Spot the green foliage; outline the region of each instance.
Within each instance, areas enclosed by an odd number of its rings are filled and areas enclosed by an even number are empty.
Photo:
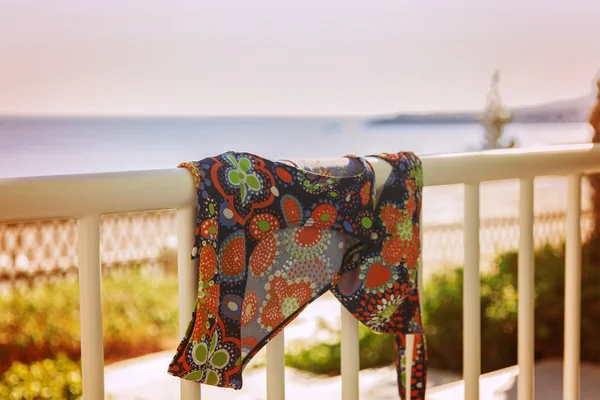
[[[339,331],[333,329],[321,320],[320,329],[325,330],[333,337],[333,341],[329,343],[300,343],[290,352],[285,355],[286,365],[302,370],[308,371],[319,374],[330,375],[339,375],[341,358],[340,335]],[[394,342],[393,336],[378,333],[359,323],[359,355],[361,368],[374,368],[387,365],[395,361],[395,354],[393,350]]]
[[[434,275],[426,285],[423,305],[425,326],[430,367],[460,372],[462,368],[462,345],[463,269],[456,269],[451,271]],[[482,363],[482,373],[513,365],[516,359],[517,305],[517,290],[511,283],[512,276],[498,273],[494,274],[484,273],[481,277],[481,283]]]
[[[487,372],[517,364],[517,314],[518,252],[503,253],[496,259],[496,271],[482,274],[481,297],[482,317],[482,371]],[[462,270],[456,270],[450,273],[436,275],[426,286],[424,303],[425,319],[429,352],[429,366],[461,372],[462,363]],[[537,360],[562,357],[564,334],[564,305],[565,259],[564,246],[556,248],[547,245],[535,251],[535,356]],[[597,322],[600,318],[600,268],[590,263],[588,247],[584,245],[582,269],[582,360],[596,363],[600,362],[600,326]]]
[[[82,393],[80,365],[63,355],[59,355],[54,359],[47,359],[27,365],[16,361],[0,378],[0,398],[9,400],[60,399],[73,400],[81,398]]]
[[[54,283],[36,285],[23,291],[11,291],[0,295],[0,348],[0,374],[16,361],[27,363],[52,357],[59,353],[63,353],[73,360],[79,359],[80,352],[79,303],[79,287],[75,280],[63,279]],[[105,358],[109,362],[164,349],[166,340],[177,337],[177,279],[173,276],[162,277],[150,275],[139,269],[109,271],[103,279],[103,315]]]
[[[495,270],[481,274],[482,369],[483,373],[517,364],[517,300],[518,252],[506,252],[497,257]],[[458,372],[462,370],[462,297],[463,274],[462,267],[433,275],[427,282],[424,289],[423,310],[430,367]],[[562,357],[564,328],[564,293],[565,259],[564,246],[557,248],[545,246],[535,252],[535,359]],[[600,268],[590,262],[588,246],[583,247],[582,294],[582,360],[599,363],[600,359],[600,306]],[[338,332],[331,343],[300,344],[298,348],[286,356],[286,365],[316,373],[331,375],[340,374],[340,341]],[[380,335],[361,325],[360,330],[360,365],[362,369],[391,364],[395,358],[392,336]]]

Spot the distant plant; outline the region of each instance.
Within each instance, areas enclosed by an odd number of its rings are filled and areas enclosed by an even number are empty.
[[[52,359],[47,359],[28,365],[16,361],[0,378],[0,398],[8,400],[56,399],[75,400],[81,399],[82,391],[80,364],[61,354]]]
[[[139,269],[108,270],[103,278],[103,317],[105,357],[108,363],[173,347],[177,338],[177,277],[172,275],[162,276],[151,275]],[[27,363],[53,357],[61,352],[76,361],[80,356],[79,291],[77,280],[65,279],[52,283],[35,285],[25,290],[0,294],[0,321],[0,374],[17,361]]]
[[[511,148],[515,146],[515,141],[511,140],[507,145],[501,144],[501,140],[504,125],[510,122],[512,119],[511,113],[503,106],[499,89],[500,73],[497,69],[494,73],[488,94],[485,108],[479,119],[484,129],[484,134],[483,149],[490,149]]]
[[[285,356],[285,361],[287,366],[314,373],[331,376],[340,374],[341,351],[340,344],[340,331],[332,328],[322,320],[319,325],[319,329],[327,332],[333,337],[333,341],[325,343],[305,342],[298,342]],[[382,367],[394,362],[396,358],[394,350],[394,337],[386,334],[380,334],[362,324],[359,324],[359,347],[360,369]]]

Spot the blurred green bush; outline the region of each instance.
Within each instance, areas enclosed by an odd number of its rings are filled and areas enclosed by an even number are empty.
[[[483,373],[517,364],[517,291],[518,253],[514,251],[501,254],[497,257],[494,270],[481,274],[482,368]],[[462,267],[434,274],[427,282],[424,289],[423,308],[429,359],[428,367],[457,372],[462,371],[462,288],[463,278]],[[545,246],[535,251],[535,359],[562,357],[563,349],[564,327],[564,267],[565,257],[564,246],[557,247]],[[589,252],[586,244],[583,249],[582,294],[582,332],[581,355],[582,360],[596,363],[600,361],[600,267],[589,263]],[[331,343],[299,343],[293,351],[286,355],[286,364],[299,369],[321,374],[334,375],[340,373],[340,341],[338,332]],[[378,334],[360,324],[360,369],[390,365],[395,359],[392,336]]]
[[[102,283],[104,340],[105,358],[107,362],[116,361],[176,346],[177,332],[177,277],[170,275],[154,275],[146,273],[140,268],[113,270],[106,272]],[[60,353],[65,354],[69,359],[78,360],[80,355],[79,302],[79,289],[76,279],[62,279],[53,283],[41,283],[24,290],[12,290],[0,295],[0,369],[0,373],[5,372],[15,360],[26,364],[55,356]]]
[[[80,399],[82,394],[80,364],[61,354],[52,359],[47,359],[27,365],[16,361],[0,378],[0,398],[8,400],[59,399],[71,400]]]
[[[314,373],[333,376],[340,374],[340,330],[334,330],[322,320],[319,323],[319,329],[327,331],[333,339],[328,343],[321,342],[299,343],[285,354],[285,361],[287,366]],[[378,334],[362,324],[359,324],[359,353],[361,369],[372,368],[392,364],[395,360],[396,356],[394,352],[394,339],[392,335]]]
[[[79,353],[79,319],[78,286],[76,281],[63,280],[52,284],[42,284],[25,291],[14,291],[0,295],[0,310],[10,310],[0,315],[0,398],[15,399],[80,398]],[[151,276],[138,269],[107,272],[103,280],[103,315],[106,359],[110,362],[173,347],[177,338],[177,280],[175,276]],[[498,256],[494,270],[481,274],[482,373],[517,364],[517,283],[518,253],[508,252]],[[459,372],[462,368],[462,268],[456,268],[433,275],[425,286],[423,303],[430,367]],[[563,349],[564,297],[564,246],[557,248],[546,246],[535,252],[536,271],[535,276],[535,359],[561,357]],[[590,265],[587,247],[583,247],[582,302],[582,361],[600,362],[600,299],[600,267]],[[300,343],[286,355],[286,365],[319,374],[335,375],[340,373],[340,334],[322,322],[321,329],[329,332],[333,340],[325,343]],[[377,334],[361,324],[359,330],[361,369],[390,365],[395,359],[392,336]]]

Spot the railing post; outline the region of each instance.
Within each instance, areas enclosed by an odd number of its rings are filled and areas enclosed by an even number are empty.
[[[567,197],[567,230],[565,276],[565,320],[563,388],[563,399],[576,400],[580,399],[580,372],[581,308],[581,232],[580,222],[581,214],[581,175],[573,175],[568,177]]]
[[[465,185],[464,220],[464,267],[463,322],[463,375],[465,387],[465,400],[479,400],[479,386],[481,354],[480,287],[479,261],[480,257],[479,228],[480,208],[479,183],[470,183]]]
[[[417,286],[419,290],[419,306],[422,314],[423,312],[424,286],[423,279],[424,270],[423,259],[424,239],[424,228],[421,224],[419,228],[421,251],[419,257],[417,275]],[[412,364],[414,344],[414,334],[407,335],[406,359],[409,360],[408,356],[410,355],[411,364],[409,369],[407,369],[406,374],[408,383],[404,384],[407,389],[406,394],[407,400],[411,400],[412,383]],[[421,208],[419,217],[422,225],[423,217],[422,206]],[[420,320],[424,321],[425,319],[424,315],[422,315]]]
[[[268,342],[266,351],[267,365],[267,400],[285,400],[285,350],[284,329]]]
[[[358,320],[343,306],[341,306],[341,368],[342,390],[342,400],[359,400],[359,345]]]
[[[93,214],[82,217],[78,221],[78,254],[80,313],[81,351],[82,378],[83,394],[86,400],[104,400],[104,366],[103,343],[102,314],[101,279],[102,279],[100,257],[100,215]]]
[[[195,263],[191,258],[191,249],[193,245],[195,237],[196,213],[196,207],[192,206],[188,206],[177,210],[177,220],[178,238],[177,242],[178,252],[178,282],[179,304],[179,331],[180,337],[184,337],[191,316],[193,312],[198,293],[198,270]],[[200,384],[182,379],[180,382],[180,396],[182,400],[200,400]]]
[[[533,400],[534,396],[534,237],[533,233],[534,215],[534,180],[530,178],[520,179],[520,205],[519,216],[520,228],[518,262],[518,363],[519,367],[518,384],[518,400]]]
[[[415,339],[415,334],[407,334],[406,337],[405,360],[406,360],[405,369],[405,376],[406,378],[404,383],[405,389],[406,387],[405,398],[407,400],[411,400],[412,396],[412,370],[414,354],[413,354]]]
[[[417,286],[419,290],[419,298],[420,302],[419,307],[420,305],[421,312],[423,312],[424,286],[423,276],[424,272],[423,256],[424,242],[424,234],[423,215],[422,206],[421,208],[419,218],[420,224],[419,228],[421,249],[419,257],[417,275]],[[422,316],[422,320],[424,320],[424,316]]]

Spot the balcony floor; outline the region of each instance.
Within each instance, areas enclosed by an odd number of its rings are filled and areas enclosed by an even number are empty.
[[[110,365],[105,369],[107,398],[114,400],[177,400],[179,392],[179,379],[167,375],[165,371],[172,355],[170,351],[150,355]],[[340,377],[318,378],[287,368],[286,373],[286,399],[291,400],[311,398],[340,398]],[[393,366],[377,369],[360,371],[361,400],[397,400],[396,375]],[[266,371],[262,368],[246,372],[245,376],[244,387],[241,391],[203,386],[203,399],[238,400],[262,400],[266,398],[265,389]],[[481,400],[516,400],[516,378],[519,368],[515,366],[481,376]],[[562,400],[562,363],[558,361],[548,361],[536,365],[535,375],[536,399],[553,400]],[[463,385],[459,376],[439,371],[431,371],[428,384],[428,399],[434,400],[463,398]],[[600,391],[600,366],[583,364],[581,370],[581,400],[596,400]]]
[[[172,357],[172,351],[167,351],[129,360],[107,366],[105,370],[105,381],[107,398],[111,400],[179,400],[179,379],[166,374],[166,368]],[[309,375],[290,368],[286,368],[286,400],[304,400],[308,398],[340,398],[341,382],[340,377],[322,378]],[[203,400],[217,399],[222,400],[266,400],[266,372],[264,368],[249,371],[244,374],[244,388],[239,391],[208,386],[202,388]],[[395,368],[391,367],[361,371],[360,375],[361,399],[398,400]],[[459,376],[442,372],[432,371],[427,387],[437,386],[459,380]]]
[[[480,394],[481,400],[517,400],[517,378],[519,371],[518,365],[483,375],[480,379]],[[563,365],[561,360],[555,361],[546,361],[536,364],[534,382],[535,388],[534,399],[553,400],[562,400],[562,373]],[[600,366],[592,364],[582,364],[580,378],[581,400],[596,400],[600,398]],[[430,389],[427,398],[431,400],[460,399],[464,398],[464,384],[462,380]]]

